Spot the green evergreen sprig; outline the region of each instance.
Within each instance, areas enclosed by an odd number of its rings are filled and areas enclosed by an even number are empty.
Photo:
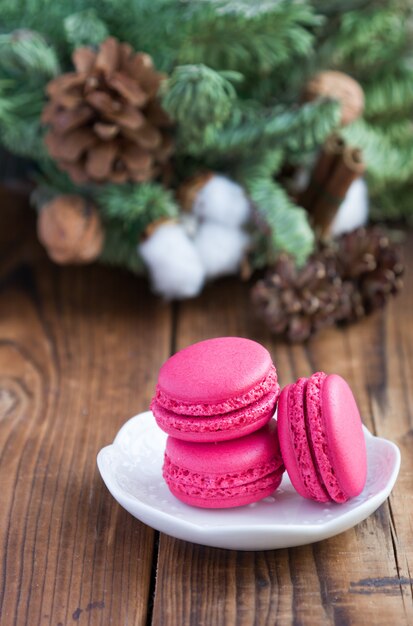
[[[373,71],[377,71],[384,64],[398,56],[400,58],[407,43],[408,33],[406,26],[406,11],[395,3],[389,2],[387,6],[380,6],[380,2],[375,6],[370,5],[365,9],[345,12],[341,18],[339,31],[335,41],[334,61],[339,64],[343,64],[360,72],[367,69],[367,75]]]
[[[5,74],[16,80],[26,81],[31,85],[42,85],[47,81],[56,76],[60,70],[60,65],[54,48],[48,44],[44,38],[40,33],[26,29],[19,29],[7,34],[0,34],[0,70],[3,75]]]
[[[382,76],[375,79],[372,83],[367,85],[365,92],[366,99],[365,116],[368,120],[374,120],[381,117],[384,117],[391,121],[397,114],[407,115],[413,107],[413,69],[407,68],[398,68],[398,70],[390,74],[386,73]]]
[[[172,193],[157,183],[141,183],[143,184],[109,185],[92,192],[102,217],[106,232],[105,243],[101,258],[103,262],[114,265],[123,266],[134,272],[139,273],[143,271],[143,264],[137,252],[137,246],[147,226],[151,223],[161,218],[174,218],[178,216],[179,209],[174,200]]]
[[[236,91],[231,81],[227,78],[229,74],[219,73],[201,64],[193,65],[177,66],[163,88],[164,94],[162,100],[163,107],[178,125],[183,143],[201,140],[203,134],[208,133],[209,128],[221,129],[224,123],[230,115],[236,99]],[[229,76],[234,80],[240,80],[242,76],[232,72]]]
[[[98,16],[97,12],[93,7],[67,16],[63,21],[66,38],[73,48],[90,45],[91,46],[97,46],[110,35],[107,26]]]
[[[45,157],[45,151],[43,143],[43,132],[40,121],[40,116],[45,100],[45,84],[60,72],[59,62],[55,50],[45,40],[41,34],[25,29],[20,29],[8,34],[0,34],[0,140],[11,152],[38,160]]]
[[[133,233],[125,231],[124,225],[116,221],[105,221],[105,235],[104,246],[99,259],[103,263],[117,267],[122,267],[134,273],[139,274],[144,273],[144,265],[140,257],[137,252],[137,240]]]
[[[158,183],[152,182],[138,184],[106,185],[100,189],[96,189],[93,193],[98,203],[103,217],[112,220],[117,220],[125,225],[128,230],[131,226],[139,236],[150,223],[163,217],[177,217],[179,210],[171,192]]]
[[[342,133],[348,144],[361,147],[367,165],[367,169],[373,184],[376,189],[383,189],[388,183],[408,181],[413,177],[413,141],[405,145],[393,145],[384,132],[382,132],[376,127],[371,126],[363,120],[358,120],[357,122],[343,129]]]
[[[238,104],[239,108],[235,108],[232,112],[231,117],[223,127],[214,127],[210,125],[206,127],[203,136],[188,137],[190,131],[184,131],[186,141],[180,140],[181,152],[205,159],[211,164],[217,159],[232,161],[248,157],[252,151],[261,152],[275,145],[279,148],[283,147],[287,150],[293,152],[312,149],[323,142],[330,132],[338,126],[340,116],[338,103],[331,101],[322,100],[318,102],[306,104],[300,107],[288,107],[277,106],[272,109],[263,108],[253,103],[248,106]],[[191,129],[192,125],[188,119]]]
[[[282,162],[282,153],[278,151],[271,151],[264,155],[260,162],[254,165],[249,164],[244,170],[240,170],[239,175],[249,194],[259,216],[265,220],[266,226],[269,231],[265,238],[266,252],[263,258],[266,263],[273,261],[281,251],[289,252],[295,259],[298,265],[304,264],[314,247],[314,233],[308,221],[307,212],[302,208],[294,204],[285,191],[275,180],[274,176]]]
[[[203,63],[217,70],[233,70],[248,74],[253,73],[258,76],[268,73],[273,69],[289,62],[294,58],[304,57],[312,51],[313,35],[310,29],[320,24],[320,18],[314,12],[310,3],[294,2],[282,0],[275,3],[262,0],[253,3],[237,2],[216,2],[212,1],[200,3],[205,7],[202,13],[194,15],[187,33],[185,41],[178,53],[178,63],[191,64]],[[196,4],[189,2],[189,6]]]

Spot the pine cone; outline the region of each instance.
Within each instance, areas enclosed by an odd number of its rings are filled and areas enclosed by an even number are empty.
[[[75,183],[80,184],[88,181],[122,183],[128,181],[140,182],[152,179],[160,173],[160,168],[170,157],[172,150],[172,142],[167,130],[171,123],[156,98],[163,75],[155,71],[151,57],[143,53],[135,54],[130,46],[111,37],[103,42],[97,52],[85,47],[76,49],[73,55],[74,72],[61,75],[47,84],[47,90],[50,100],[43,110],[42,121],[50,127],[44,140],[49,152],[61,169],[67,172]]]
[[[326,249],[320,254],[314,255],[302,269],[297,269],[293,260],[286,255],[281,255],[274,266],[268,273],[266,277],[255,285],[252,292],[253,301],[259,313],[263,317],[273,334],[282,335],[291,342],[301,342],[320,329],[334,324],[338,317],[342,318],[346,317],[351,308],[352,287],[350,283],[343,283],[336,271],[335,259],[330,250]]]
[[[80,196],[72,195],[64,195],[56,197],[42,207],[39,215],[37,227],[39,239],[46,249],[50,258],[58,264],[80,264],[94,261],[100,255],[103,245],[104,235],[98,211],[95,206]]]
[[[352,281],[355,286],[355,291],[360,294],[359,306],[354,308],[348,319],[356,319],[375,310],[384,306],[389,297],[399,292],[403,285],[402,277],[404,269],[399,248],[392,243],[384,230],[378,227],[360,228],[339,238],[337,242],[338,247],[337,254],[338,271],[344,281]]]
[[[252,289],[252,297],[259,313],[274,334],[283,336],[291,342],[303,341],[322,328],[340,322],[350,322],[361,318],[385,304],[390,295],[394,295],[401,289],[403,269],[398,248],[393,245],[383,230],[376,227],[358,229],[328,243],[319,242],[317,249],[302,269],[297,269],[292,259],[285,255],[281,255],[274,267],[269,270],[265,278],[257,283]]]

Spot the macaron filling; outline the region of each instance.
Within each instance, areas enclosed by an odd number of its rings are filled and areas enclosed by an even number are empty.
[[[174,413],[189,416],[208,416],[210,417],[232,412],[245,406],[255,402],[273,390],[279,391],[276,368],[272,365],[264,378],[254,384],[254,386],[242,394],[219,401],[203,402],[189,402],[175,398],[171,396],[163,390],[159,383],[156,388],[155,401],[164,408]]]
[[[317,463],[311,440],[310,430],[306,410],[306,398],[307,378],[300,378],[297,382],[288,389],[288,410],[290,415],[289,426],[289,431],[296,457],[296,461],[304,488],[307,492],[307,496],[318,501],[322,501],[326,502],[330,499],[322,483],[321,476],[318,471]]]
[[[215,474],[196,472],[178,466],[171,461],[166,453],[163,468],[163,476],[169,487],[174,494],[183,496],[193,499],[199,499],[200,503],[215,501],[227,501],[257,494],[257,499],[262,498],[262,491],[272,493],[280,484],[284,468],[279,459],[274,459],[261,465],[238,472],[222,474]]]
[[[209,435],[214,436],[214,441],[219,434],[227,438],[232,430],[236,438],[259,428],[269,421],[274,413],[276,403],[279,393],[279,388],[275,388],[255,402],[240,409],[216,416],[197,416],[177,414],[164,408],[155,399],[152,403],[151,407],[159,427],[169,434],[187,436],[190,440],[194,434],[206,440]]]

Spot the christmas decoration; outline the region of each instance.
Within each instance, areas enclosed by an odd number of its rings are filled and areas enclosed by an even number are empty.
[[[275,265],[268,273],[266,277],[255,285],[252,292],[252,298],[257,311],[274,334],[282,336],[292,342],[299,342],[308,339],[312,334],[325,327],[333,325],[337,319],[344,319],[352,308],[350,303],[352,288],[351,283],[344,284],[335,271],[334,263],[330,263],[330,254],[319,253],[310,258],[306,266],[299,271],[295,265],[292,259],[285,255],[280,256]]]
[[[202,264],[205,269],[206,275],[209,279],[216,278],[220,276],[235,274],[239,271],[241,263],[247,251],[250,240],[247,234],[240,229],[230,228],[221,224],[210,221],[206,221],[201,224],[198,229],[194,238],[194,243],[201,259]]]
[[[364,173],[365,167],[360,149],[349,147],[340,137],[333,135],[326,143],[319,156],[313,171],[308,187],[302,196],[301,201],[311,215],[312,222],[316,231],[322,236],[329,235],[338,210],[344,199],[353,181],[360,177]]]
[[[205,271],[197,251],[192,241],[187,235],[181,224],[169,221],[159,225],[144,242],[139,245],[138,249],[140,254],[149,270],[152,286],[155,292],[163,296],[167,299],[195,297],[200,291],[205,281]]]
[[[341,124],[345,125],[349,124],[357,119],[362,115],[364,108],[364,94],[363,90],[358,82],[348,75],[342,72],[330,70],[326,70],[317,74],[310,79],[305,86],[304,93],[304,100],[311,101],[321,97],[330,97],[339,101],[341,106]]]
[[[352,314],[347,318],[348,321],[370,313],[377,308],[381,308],[391,295],[395,295],[403,286],[402,278],[404,269],[401,259],[400,252],[396,246],[392,244],[388,236],[381,228],[375,227],[357,229],[340,238],[337,253],[338,271],[344,281],[352,281],[360,295],[361,303],[353,308]]]
[[[62,195],[55,198],[43,206],[39,214],[37,227],[39,239],[46,248],[51,259],[60,264],[79,264],[92,262],[98,257],[102,249],[104,235],[99,215],[95,206],[80,196],[72,195]]]
[[[263,280],[257,282],[252,291],[252,299],[258,313],[264,320],[272,332],[283,337],[292,342],[304,341],[321,329],[339,322],[349,322],[362,317],[383,306],[389,297],[397,293],[402,285],[403,266],[397,249],[381,229],[375,227],[368,229],[360,228],[327,245],[321,243],[304,268],[298,269],[291,258],[282,254]]]
[[[413,10],[408,2],[324,3],[313,0],[267,2],[144,0],[138,3],[117,0],[115,12],[112,3],[80,0],[74,6],[66,0],[55,4],[45,20],[42,0],[26,0],[24,13],[19,3],[3,2],[0,42],[0,143],[13,153],[28,158],[39,198],[77,197],[93,208],[104,235],[93,253],[99,261],[147,274],[155,291],[167,298],[193,297],[207,281],[226,274],[283,264],[283,289],[303,305],[304,314],[294,315],[285,303],[276,306],[288,321],[282,332],[300,338],[332,320],[355,318],[369,310],[367,293],[375,292],[374,306],[400,287],[396,260],[377,243],[369,252],[377,265],[368,277],[345,278],[337,259],[345,231],[358,240],[353,251],[363,245],[352,231],[370,219],[413,219],[413,126],[410,119],[413,100],[410,29]],[[42,200],[38,234],[53,257],[79,263],[87,246],[76,248],[72,235],[56,246],[57,232],[75,232],[70,210],[58,213],[65,218],[57,230],[40,225],[50,214]],[[320,303],[310,318],[308,301],[310,289]],[[324,277],[313,268],[316,260],[327,271]],[[328,292],[331,277],[336,292]],[[286,273],[287,259],[294,270]]]
[[[47,90],[50,100],[43,110],[42,121],[51,128],[44,139],[48,150],[60,168],[68,173],[74,182],[80,184],[89,181],[122,183],[129,180],[139,182],[152,179],[159,174],[159,166],[169,158],[172,150],[172,141],[166,130],[170,125],[170,120],[160,106],[156,98],[163,76],[155,71],[151,57],[143,53],[134,54],[130,45],[109,37],[100,46],[98,52],[86,47],[76,49],[73,55],[75,71],[59,76],[48,83]]]
[[[192,207],[194,214],[203,220],[207,219],[230,227],[236,228],[242,226],[249,220],[251,213],[251,203],[242,187],[226,177],[218,175],[212,175],[198,191],[195,195]]]
[[[178,196],[185,205],[185,214],[181,217],[180,222],[171,224],[167,217],[161,218],[149,224],[145,231],[146,239],[138,248],[139,253],[148,267],[154,291],[167,299],[192,297],[198,294],[205,281],[239,272],[242,262],[246,255],[251,239],[242,227],[250,215],[251,209],[248,199],[240,186],[226,177],[208,172],[185,181],[178,191]]]

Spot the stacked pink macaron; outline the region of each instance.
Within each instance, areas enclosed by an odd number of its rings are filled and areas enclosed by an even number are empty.
[[[157,423],[168,435],[163,470],[163,476],[171,492],[184,503],[207,508],[222,508],[240,506],[262,499],[277,490],[285,468],[298,494],[315,501],[343,503],[361,492],[365,484],[367,468],[365,443],[359,412],[351,390],[341,377],[317,372],[308,379],[302,378],[280,391],[275,367],[267,350],[257,342],[237,337],[223,337],[193,344],[171,357],[160,370],[156,392],[151,405]],[[278,401],[278,422],[273,418]]]
[[[223,337],[196,343],[175,354],[161,368],[155,395],[151,407],[159,426],[169,435],[166,446],[163,475],[173,494],[186,503],[208,508],[239,506],[256,501],[272,493],[280,484],[284,468],[280,453],[275,423],[272,419],[280,391],[276,371],[269,352],[257,342],[237,337]]]

